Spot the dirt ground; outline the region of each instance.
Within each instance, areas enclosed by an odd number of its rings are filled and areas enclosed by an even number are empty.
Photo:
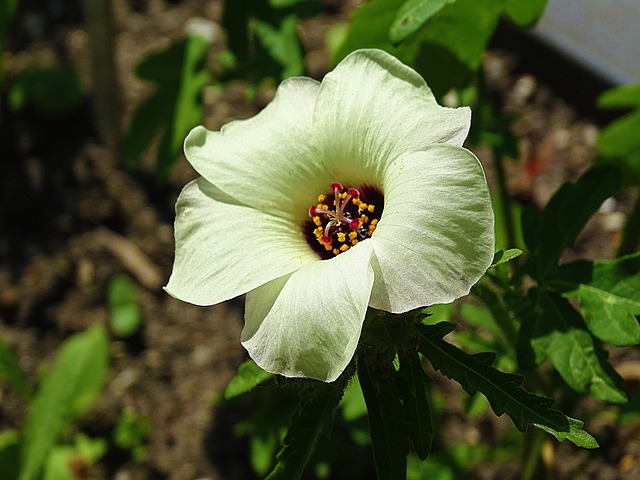
[[[144,322],[142,330],[131,339],[112,341],[109,380],[100,401],[78,425],[90,435],[109,437],[119,414],[126,409],[152,419],[145,460],[137,464],[123,452],[112,452],[92,471],[95,477],[121,480],[252,479],[247,463],[246,445],[232,434],[233,413],[216,410],[214,402],[245,357],[239,338],[242,325],[242,300],[207,308],[195,307],[173,299],[161,290],[171,270],[174,249],[172,226],[175,200],[181,188],[197,175],[182,158],[165,187],[156,186],[149,161],[135,174],[126,173],[119,165],[118,159],[97,137],[88,103],[77,113],[51,123],[28,114],[18,116],[0,135],[0,335],[14,352],[34,385],[40,364],[51,360],[63,339],[96,323],[106,323],[109,313],[105,301],[108,283],[115,274],[126,273],[136,281]],[[484,59],[488,80],[500,94],[505,109],[520,116],[513,129],[520,139],[521,158],[510,164],[510,187],[514,195],[541,206],[565,179],[575,179],[592,162],[598,125],[583,117],[534,76],[516,68],[517,56],[493,51]],[[115,46],[125,120],[149,89],[133,77],[133,67],[147,52],[181,35],[185,22],[196,15],[218,21],[221,9],[220,1],[116,0],[114,4],[116,33]],[[607,416],[589,415],[595,419],[588,430],[605,435],[602,449],[594,455],[563,444],[553,450],[560,478],[593,479],[639,478],[640,472],[640,427],[616,428]],[[611,256],[633,199],[624,195],[611,200],[586,230],[574,252],[576,256],[598,258]],[[52,26],[52,40],[31,42],[25,51],[32,56],[64,55],[74,60],[88,84],[87,38],[78,22]],[[240,84],[216,94],[209,103],[204,124],[214,130],[231,119],[251,117],[270,100],[268,91],[249,104]],[[344,17],[346,6],[342,10],[333,3],[326,16],[307,21],[302,26],[309,72],[318,78],[330,68],[322,40],[328,25]],[[0,430],[22,426],[25,410],[17,394],[0,382]],[[464,423],[454,411],[444,419],[453,436],[484,432],[480,425]],[[471,478],[518,478],[515,469],[488,467],[472,471]],[[637,367],[638,355],[613,351],[613,361]],[[587,400],[573,416],[600,410],[604,407]],[[481,147],[475,150],[491,174],[490,157]],[[638,379],[630,375],[629,387],[638,388]]]

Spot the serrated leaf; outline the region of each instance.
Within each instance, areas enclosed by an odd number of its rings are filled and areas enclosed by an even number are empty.
[[[588,331],[580,314],[563,298],[550,292],[535,291],[538,299],[535,314],[532,319],[537,324],[530,331],[531,337],[529,341],[537,355],[537,361],[548,358],[565,381],[572,389],[580,393],[589,393],[599,400],[612,403],[626,403],[627,396],[622,387],[622,380],[608,362],[606,351],[596,343]]]
[[[525,431],[528,425],[541,424],[558,431],[569,431],[569,424],[565,416],[559,411],[551,408],[554,400],[527,392],[519,386],[525,378],[520,375],[500,372],[492,366],[496,354],[482,353],[471,355],[444,341],[442,337],[452,331],[455,326],[448,324],[438,324],[431,326],[422,326],[419,349],[421,354],[425,356],[438,371],[460,383],[466,393],[472,396],[479,391],[488,399],[495,414],[499,416],[506,412],[520,431]]]
[[[126,168],[135,168],[139,163],[142,154],[156,134],[162,133],[156,159],[156,173],[159,181],[165,181],[174,162],[182,149],[182,143],[189,130],[201,121],[203,108],[200,98],[201,92],[209,80],[209,73],[203,64],[210,46],[209,40],[195,33],[185,38],[174,42],[166,48],[149,55],[137,66],[136,72],[139,77],[155,84],[156,90],[133,114],[122,147],[122,157]]]
[[[277,456],[278,463],[269,475],[266,480],[296,480],[300,478],[306,465],[310,458],[321,435],[330,431],[334,413],[338,406],[345,386],[342,381],[338,381],[328,384],[317,384],[310,397],[302,400],[291,420],[291,424],[283,441],[281,449]]]
[[[513,22],[520,26],[529,28],[534,26],[542,16],[545,10],[547,4],[547,0],[506,0],[505,12]]]
[[[432,382],[424,371],[417,352],[400,351],[399,355],[400,367],[398,372],[399,388],[405,414],[405,418],[414,452],[419,459],[423,461],[427,458],[430,452],[434,434],[429,405],[426,394],[425,385]]]
[[[628,346],[640,343],[640,324],[637,318],[640,314],[640,253],[611,260],[579,261],[561,266],[557,274],[550,280],[550,284],[566,297],[575,297],[579,300],[580,308],[589,329],[595,336],[605,342],[618,346]]]
[[[248,359],[239,366],[237,374],[233,377],[227,386],[224,393],[224,399],[229,400],[249,392],[259,385],[273,378],[272,374],[266,372],[261,368],[252,360]]]
[[[523,251],[516,248],[511,248],[513,249],[501,250],[497,251],[494,255],[491,267],[494,267],[499,265],[504,264],[522,255]]]
[[[406,477],[407,457],[409,450],[409,433],[406,426],[404,408],[400,398],[400,393],[396,385],[395,379],[396,371],[390,366],[375,367],[368,363],[364,354],[358,363],[358,376],[367,407],[369,426],[377,478],[379,480],[394,480]]]
[[[61,347],[56,360],[51,370],[44,379],[40,388],[30,405],[24,430],[21,452],[21,471],[20,480],[31,480],[38,478],[45,459],[66,425],[90,408],[98,397],[105,382],[108,369],[108,338],[103,326],[96,325],[84,332],[71,336]]]
[[[16,391],[23,399],[28,400],[32,397],[32,392],[27,380],[14,355],[6,343],[0,337],[0,377],[5,379]]]
[[[594,449],[599,447],[597,441],[587,432],[582,429],[584,422],[570,417],[566,417],[569,423],[569,431],[556,431],[544,425],[534,424],[537,427],[554,436],[558,441],[563,442],[564,440],[568,440],[580,447],[588,449]]]
[[[610,165],[597,165],[584,174],[575,184],[565,183],[554,195],[545,207],[541,215],[531,215],[530,211],[525,211],[523,218],[523,232],[527,244],[532,251],[528,262],[530,275],[539,281],[548,277],[554,270],[563,251],[574,243],[577,237],[593,214],[598,210],[603,201],[617,192],[621,185],[622,177],[619,169]]]
[[[446,5],[457,0],[407,0],[398,11],[389,31],[389,36],[392,43],[397,44],[420,28],[431,17]]]

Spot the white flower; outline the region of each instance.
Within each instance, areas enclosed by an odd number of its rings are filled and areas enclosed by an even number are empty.
[[[246,293],[245,325],[240,340],[256,363],[267,371],[291,377],[308,377],[330,382],[338,377],[354,355],[368,306],[396,313],[434,304],[447,303],[467,294],[491,263],[494,246],[492,209],[484,173],[475,155],[461,147],[470,127],[470,109],[440,107],[421,76],[381,50],[358,50],[347,57],[320,82],[305,77],[289,78],[281,84],[273,101],[254,118],[232,122],[216,133],[197,126],[185,140],[185,155],[201,177],[186,186],[178,198],[175,227],[176,253],[174,268],[166,290],[177,298],[198,305],[212,305]]]

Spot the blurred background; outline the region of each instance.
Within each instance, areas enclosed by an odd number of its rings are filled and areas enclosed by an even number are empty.
[[[600,132],[639,104],[599,105],[596,98],[611,87],[639,82],[640,4],[633,0],[610,2],[567,0],[532,2],[532,11],[516,8],[517,1],[459,0],[440,13],[453,21],[437,23],[439,16],[391,42],[387,33],[402,0],[313,0],[0,0],[0,479],[261,479],[269,470],[296,399],[293,393],[266,389],[231,400],[223,398],[225,388],[247,356],[240,344],[243,299],[203,309],[183,303],[162,292],[172,266],[174,204],[182,187],[197,176],[180,153],[184,136],[198,123],[217,131],[224,123],[253,116],[272,99],[278,82],[291,75],[308,75],[319,79],[350,51],[362,47],[386,48],[417,69],[427,80],[443,105],[469,104],[475,111],[469,146],[483,162],[494,192],[503,188],[513,202],[499,223],[498,248],[523,246],[514,220],[521,205],[542,207],[564,181],[574,180],[600,157],[619,158],[621,149],[638,159],[638,143],[602,142]],[[468,399],[457,385],[430,371],[436,382],[430,392],[439,432],[432,456],[425,464],[410,461],[410,479],[525,479],[521,457],[527,441],[506,418],[496,418],[482,399]],[[569,444],[549,443],[542,452],[558,479],[636,479],[640,474],[640,356],[637,350],[610,349],[611,359],[627,383],[633,402],[623,407],[608,406],[590,398],[564,393],[561,408],[584,421],[602,446],[596,451],[580,450]],[[350,389],[330,441],[322,442],[306,478],[374,478],[362,399]],[[626,219],[638,214],[636,168],[626,175],[628,188],[606,202],[581,235],[571,254],[578,258],[608,258],[637,244],[623,245]],[[462,330],[475,331],[458,308],[443,307],[436,313],[462,322]],[[502,369],[516,368],[505,353]],[[626,130],[639,136],[638,119]]]

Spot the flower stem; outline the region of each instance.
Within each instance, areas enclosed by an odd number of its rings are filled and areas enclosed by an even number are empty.
[[[637,251],[640,244],[640,189],[639,187],[637,194],[636,202],[630,216],[628,218],[623,233],[623,237],[617,252],[617,256],[623,256]]]
[[[511,199],[508,188],[504,166],[504,156],[501,148],[495,148],[493,152],[493,163],[495,176],[497,183],[498,191],[502,213],[503,221],[508,247],[513,247],[517,245],[516,241],[515,228],[511,203]]]

